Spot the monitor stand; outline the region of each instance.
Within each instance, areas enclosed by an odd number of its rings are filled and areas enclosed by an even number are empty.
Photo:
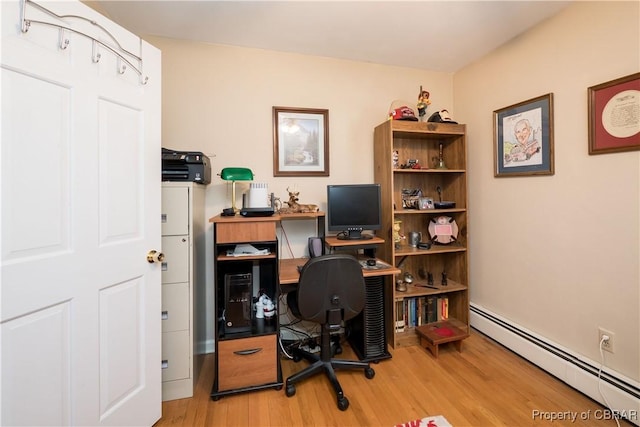
[[[373,236],[369,234],[362,233],[362,229],[350,229],[336,235],[338,240],[368,240],[373,238]]]

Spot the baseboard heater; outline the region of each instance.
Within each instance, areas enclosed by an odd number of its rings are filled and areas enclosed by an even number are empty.
[[[598,388],[598,374],[600,363],[572,353],[563,347],[473,303],[470,306],[472,327],[493,339],[506,347],[592,399],[606,406]],[[602,390],[615,413],[640,427],[640,387],[638,383],[604,367],[601,374]]]

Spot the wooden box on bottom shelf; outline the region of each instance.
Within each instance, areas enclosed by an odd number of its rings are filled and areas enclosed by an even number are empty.
[[[421,346],[427,347],[436,358],[438,357],[438,346],[445,343],[454,342],[458,351],[461,351],[462,340],[469,336],[468,327],[459,323],[452,319],[449,319],[416,327],[415,330],[419,337]]]
[[[278,382],[278,366],[277,335],[266,335],[254,337],[221,341],[218,346],[218,389],[221,391],[261,385]]]

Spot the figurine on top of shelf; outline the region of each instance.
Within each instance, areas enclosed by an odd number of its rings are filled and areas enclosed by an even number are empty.
[[[287,186],[287,191],[289,195],[289,201],[285,202],[288,206],[288,208],[284,208],[284,207],[279,210],[279,213],[303,213],[318,212],[319,208],[318,205],[312,204],[302,204],[298,203],[299,199],[299,191],[291,191]]]
[[[431,103],[429,98],[430,94],[428,91],[424,90],[422,86],[420,86],[420,94],[419,92],[417,107],[419,115],[420,121],[425,121],[426,109]]]

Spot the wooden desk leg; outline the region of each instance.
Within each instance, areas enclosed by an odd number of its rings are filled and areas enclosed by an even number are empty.
[[[462,350],[462,344],[463,340],[458,340],[460,341],[455,341],[455,345],[458,352],[461,352]]]

